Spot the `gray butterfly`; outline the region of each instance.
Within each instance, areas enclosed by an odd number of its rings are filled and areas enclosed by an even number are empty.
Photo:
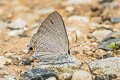
[[[55,11],[56,12],[51,13],[43,22],[36,33],[33,35],[31,40],[28,46],[27,47],[27,52],[25,53],[30,53],[28,52],[33,51],[34,57],[40,59],[42,61],[49,61],[57,59],[57,57],[58,57],[62,55],[68,54],[69,52],[69,43],[67,34],[63,20],[59,13]]]

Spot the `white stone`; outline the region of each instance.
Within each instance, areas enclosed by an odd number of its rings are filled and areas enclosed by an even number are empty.
[[[71,80],[72,78],[72,74],[68,73],[62,73],[64,74],[60,74],[59,79],[62,80]]]
[[[67,11],[71,12],[74,11],[75,8],[72,6],[67,6],[66,8],[66,12]]]
[[[74,21],[78,21],[89,22],[89,18],[84,16],[77,16],[75,15],[68,18],[69,23],[70,22]]]
[[[51,77],[47,79],[45,80],[56,80],[56,78],[55,77]]]
[[[4,65],[7,63],[11,63],[12,61],[13,60],[3,57],[5,56],[0,56],[0,68],[4,68]]]
[[[92,77],[90,73],[86,71],[82,70],[78,70],[80,71],[75,71],[72,77],[72,80],[92,80]]]
[[[16,60],[14,59],[18,60],[22,60],[21,59],[18,55],[15,54],[17,53],[13,53],[9,52],[7,53],[6,53],[3,55],[7,58],[11,59],[12,60]]]
[[[71,4],[77,5],[82,4],[91,3],[93,1],[91,0],[68,0],[66,4],[69,5],[73,5]]]
[[[8,35],[12,36],[21,35],[25,32],[23,31],[27,31],[25,30],[19,29],[21,30],[13,30],[9,32],[8,31]]]
[[[16,80],[15,77],[16,76],[10,76],[12,75],[8,76],[6,76],[4,77],[8,80]]]
[[[111,26],[106,24],[99,24],[94,22],[90,22],[89,24],[93,30],[94,29],[106,28],[110,29]]]
[[[77,41],[81,41],[80,42],[85,40],[85,37],[87,33],[86,29],[87,31],[87,27],[83,29],[80,28],[76,26],[71,26],[65,29],[67,29],[68,36],[70,43],[73,43]],[[84,33],[84,31],[85,31],[85,32]]]
[[[53,8],[42,8],[44,9],[39,9],[35,11],[36,14],[43,15],[48,14],[56,10]]]
[[[2,21],[0,21],[0,29],[5,29],[8,25],[8,24]]]
[[[22,29],[26,28],[27,24],[26,23],[22,18],[19,18],[17,19],[8,25],[9,28],[16,29]]]

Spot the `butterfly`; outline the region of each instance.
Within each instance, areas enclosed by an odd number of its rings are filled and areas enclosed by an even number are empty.
[[[58,57],[62,55],[65,55],[70,53],[69,48],[69,42],[66,30],[63,19],[62,18],[60,14],[56,11],[54,12],[52,12],[42,23],[35,34],[32,37],[28,45],[27,46],[27,51],[26,49],[25,53],[28,53],[32,51],[32,54],[33,52],[35,58],[40,59],[40,61],[47,61],[56,60],[57,58]]]

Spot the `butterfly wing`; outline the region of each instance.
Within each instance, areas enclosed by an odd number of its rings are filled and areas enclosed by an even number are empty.
[[[39,28],[36,34],[34,34],[32,38],[36,41],[34,41],[35,49],[35,53],[41,55],[41,56],[43,55],[47,55],[51,56],[49,55],[53,56],[57,55],[66,54],[68,52],[69,48],[69,43],[67,33],[65,28],[64,23],[62,18],[58,12],[54,12],[50,14],[43,22]]]

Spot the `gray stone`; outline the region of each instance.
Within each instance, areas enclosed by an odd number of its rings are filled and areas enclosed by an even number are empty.
[[[31,63],[30,59],[26,58],[22,59],[22,65],[25,65],[23,66],[27,65],[31,65]]]
[[[74,73],[72,77],[72,80],[92,80],[92,76],[89,72],[82,70],[81,70],[74,72]]]
[[[109,74],[111,75],[107,75],[97,76],[96,75],[95,80],[112,80],[117,78],[117,76],[113,74]]]
[[[113,32],[109,34],[108,34],[105,39],[106,40],[111,39],[115,39],[120,38],[120,32]]]
[[[103,55],[103,59],[111,57],[113,57],[113,53],[110,51],[109,51]]]
[[[106,3],[114,1],[115,0],[99,0],[99,3]]]
[[[80,67],[82,63],[81,62],[81,61],[73,56],[65,55],[59,56],[61,55],[57,56],[55,60],[49,61],[43,61],[42,63],[42,61],[38,63],[35,64],[35,67],[38,68],[47,68],[51,67],[60,68],[76,68]]]
[[[96,30],[91,34],[99,41],[103,41],[101,40],[105,39],[105,37],[109,34],[113,32],[110,30],[102,29],[98,29],[100,30]]]
[[[116,39],[105,40],[99,43],[99,48],[104,50],[111,51],[113,50],[111,46],[112,41],[113,42],[117,43],[116,42],[120,41],[120,38]]]
[[[22,78],[24,79],[22,80],[45,80],[51,77],[53,77],[57,78],[57,76],[55,72],[54,71],[45,69],[35,68],[36,69],[32,69],[25,72],[24,73],[21,77]]]
[[[107,75],[113,74],[119,76],[120,76],[120,58],[114,57],[110,57],[112,58],[108,58],[100,60],[93,61],[90,63],[89,64],[90,69],[92,72],[93,73],[97,75],[101,76],[106,74]]]
[[[112,50],[111,45],[111,44],[113,41],[116,45],[117,46],[119,47],[120,45],[120,41],[119,43],[120,39],[120,32],[113,32],[109,34],[104,38],[104,40],[99,43],[99,48],[105,50],[109,51]]]
[[[120,17],[113,17],[110,19],[112,23],[116,23],[120,22]]]
[[[59,77],[60,80],[71,80],[72,78],[72,74],[70,73],[62,73],[64,74],[60,74]]]
[[[96,59],[100,59],[98,60],[103,59],[113,57],[115,56],[112,54],[115,54],[111,51],[107,51],[104,55],[96,57],[98,58]]]
[[[9,32],[8,31],[8,35],[14,36],[19,35],[23,35],[24,31],[28,30],[27,29],[26,26],[27,26],[26,22],[21,18],[19,18],[17,19],[8,25],[9,28],[13,30]]]

